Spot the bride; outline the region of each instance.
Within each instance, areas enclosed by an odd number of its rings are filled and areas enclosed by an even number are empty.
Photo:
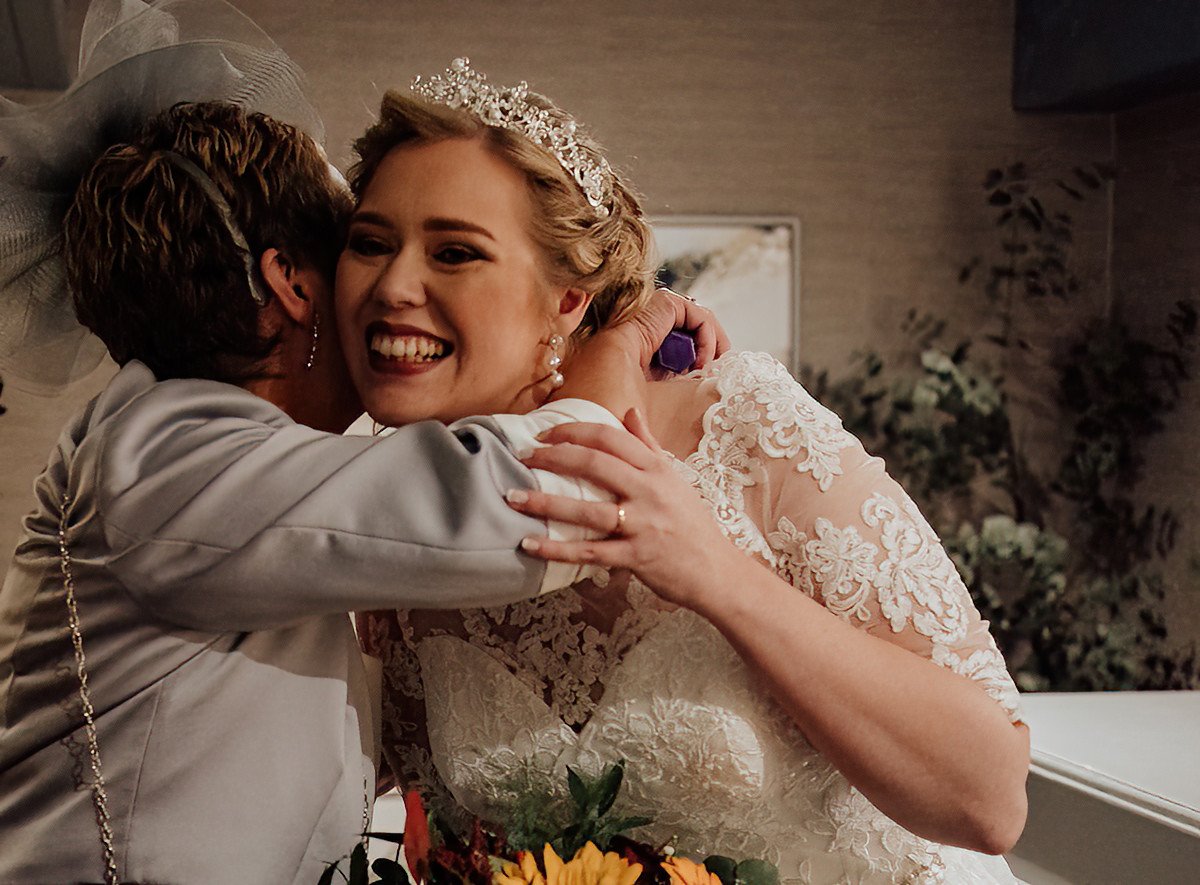
[[[385,665],[384,756],[396,781],[447,807],[503,822],[518,783],[560,788],[567,765],[593,773],[621,758],[629,763],[619,811],[654,820],[634,835],[688,854],[767,858],[792,882],[1014,882],[1000,854],[1012,847],[1024,824],[1028,737],[1005,665],[940,542],[904,492],[831,414],[765,354],[731,352],[701,371],[646,387],[647,414],[627,419],[635,436],[591,425],[552,433],[526,463],[592,482],[613,494],[615,502],[570,505],[537,493],[513,493],[511,505],[528,513],[548,513],[593,529],[592,542],[529,544],[534,555],[588,564],[587,577],[565,592],[514,605],[458,612],[388,611],[360,615],[362,643]],[[337,276],[338,319],[351,374],[373,420],[388,425],[535,408],[554,388],[565,339],[575,344],[640,304],[652,279],[651,238],[636,195],[571,118],[524,86],[501,91],[459,59],[445,75],[417,85],[417,98],[388,93],[378,122],[359,141],[351,180],[358,202]]]

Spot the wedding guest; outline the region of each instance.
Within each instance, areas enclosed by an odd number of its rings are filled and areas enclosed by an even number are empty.
[[[37,199],[25,170],[50,161],[18,136],[47,121],[39,115],[0,118],[0,276],[0,328],[36,314],[71,307],[51,283],[62,260],[78,320],[98,336],[122,369],[65,428],[42,474],[0,597],[0,881],[310,882],[356,844],[369,818],[376,772],[369,683],[347,612],[364,606],[496,604],[534,596],[571,581],[575,569],[548,568],[516,552],[522,533],[547,531],[546,522],[510,512],[500,496],[505,487],[549,488],[550,477],[524,468],[511,453],[544,428],[579,418],[607,419],[640,397],[641,367],[684,306],[661,299],[583,358],[583,368],[540,415],[472,418],[449,425],[430,421],[385,438],[337,436],[359,410],[335,334],[329,281],[347,198],[315,142],[300,129],[226,103],[177,104],[89,162],[62,221],[63,255],[36,241],[31,267],[28,235],[14,246],[23,200]],[[142,94],[144,69],[120,59],[86,82],[108,76],[118,95]],[[167,80],[179,71],[162,47],[112,40]],[[87,107],[88,118],[129,119],[128,105]],[[96,92],[77,88],[47,113],[62,114]],[[124,4],[109,35],[140,20],[136,5]],[[44,335],[22,343],[37,348],[56,342]]]

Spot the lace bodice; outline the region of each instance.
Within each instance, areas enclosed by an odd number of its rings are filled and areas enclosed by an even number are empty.
[[[616,759],[628,760],[627,776],[618,811],[654,818],[638,835],[654,843],[674,837],[683,853],[770,858],[788,882],[1013,882],[1004,861],[929,843],[887,819],[807,742],[715,628],[691,611],[673,610],[628,574],[594,569],[589,579],[557,594],[500,608],[459,612],[377,612],[359,617],[364,646],[385,663],[384,756],[399,782],[485,818],[502,819],[515,790],[533,784],[562,790],[567,765],[594,773]],[[829,412],[766,354],[735,353],[678,383],[693,384],[703,432],[697,449],[674,465],[698,489],[731,541],[841,618],[975,681],[1018,722],[1018,696],[1000,655],[941,544],[906,494]]]

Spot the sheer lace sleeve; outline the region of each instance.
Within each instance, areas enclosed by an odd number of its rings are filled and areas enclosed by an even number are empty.
[[[781,576],[849,622],[977,682],[1004,709],[1012,722],[1020,721],[1018,693],[995,644],[941,542],[905,491],[887,473],[881,459],[870,456],[833,413],[821,405],[774,360],[763,354],[736,354],[719,376],[720,398],[705,414],[702,446],[692,460],[720,463],[724,469],[714,470],[709,462],[703,472],[717,477],[714,488],[702,490],[732,506],[716,508],[720,519],[743,522],[725,526],[740,546],[771,564]]]

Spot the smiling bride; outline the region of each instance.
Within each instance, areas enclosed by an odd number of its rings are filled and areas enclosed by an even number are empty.
[[[615,501],[569,505],[537,493],[512,494],[512,506],[582,524],[610,537],[588,542],[530,544],[534,555],[587,564],[586,577],[565,592],[508,606],[459,612],[389,611],[360,615],[360,636],[385,667],[385,758],[397,784],[420,788],[434,806],[503,821],[525,785],[557,789],[567,765],[594,774],[621,758],[629,762],[620,813],[652,818],[635,836],[689,854],[766,858],[791,882],[1015,882],[1000,854],[1012,846],[1024,825],[1028,737],[1005,665],[948,556],[910,499],[831,413],[765,354],[731,352],[693,374],[646,385],[647,416],[627,419],[633,435],[591,425],[553,432],[526,462],[602,486]],[[417,85],[417,96],[386,95],[378,122],[359,141],[351,180],[358,202],[337,279],[339,325],[352,375],[372,418],[386,425],[535,408],[552,390],[569,347],[634,309],[650,291],[652,238],[636,196],[573,119],[525,86],[498,89],[461,59],[445,75]]]

